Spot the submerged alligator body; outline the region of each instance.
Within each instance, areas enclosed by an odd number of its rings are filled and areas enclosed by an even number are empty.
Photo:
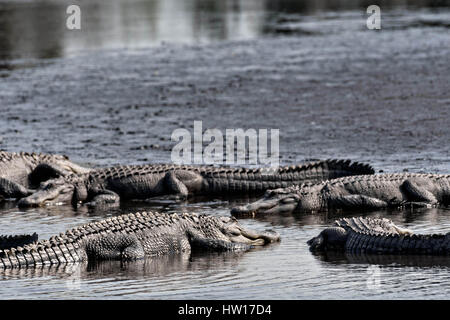
[[[381,174],[358,176],[344,177],[313,184],[307,184],[281,189],[269,190],[262,199],[244,206],[232,208],[231,213],[235,216],[245,216],[266,213],[266,214],[287,213],[298,211],[354,210],[372,210],[390,207],[396,208],[409,206],[426,207],[441,204],[446,205],[450,204],[450,175],[430,174],[400,173],[398,174]]]
[[[27,152],[13,153],[4,151],[0,151],[0,198],[21,198],[29,195],[33,192],[32,188],[37,188],[40,182],[53,178],[73,173],[80,174],[88,172],[89,170],[73,163],[66,156],[37,153],[25,153]]]
[[[232,217],[226,217],[191,214],[168,214],[152,212],[143,212],[118,216],[95,222],[71,229],[62,234],[53,237],[48,240],[30,243],[30,237],[20,235],[24,240],[23,246],[0,250],[0,267],[8,268],[69,263],[74,262],[110,260],[133,260],[143,258],[147,256],[157,256],[173,253],[186,252],[197,249],[204,251],[221,251],[246,250],[280,240],[279,235],[273,232],[264,232],[260,233],[244,228]]]
[[[88,203],[93,206],[101,204],[117,204],[119,200],[146,199],[158,196],[167,196],[185,198],[189,195],[210,194],[240,194],[261,193],[268,189],[287,187],[306,182],[315,182],[337,177],[353,175],[373,174],[373,169],[368,165],[341,160],[328,160],[311,162],[295,166],[281,167],[271,171],[259,168],[255,169],[237,168],[218,168],[210,166],[153,165],[120,166],[93,170],[87,174],[77,175],[50,180],[42,184],[40,189],[29,197],[24,198],[19,202],[19,206],[26,207],[57,203]]]
[[[398,227],[390,220],[386,219],[357,217],[359,218],[338,219],[331,227],[325,229],[317,236],[307,242],[311,251],[315,252],[326,251],[338,251],[357,254],[405,254],[412,255],[416,254],[433,255],[450,255],[450,233],[444,234],[415,234],[409,230]]]

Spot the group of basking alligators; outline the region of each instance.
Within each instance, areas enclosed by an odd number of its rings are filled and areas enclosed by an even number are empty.
[[[57,204],[87,205],[91,207],[118,206],[121,200],[133,200],[160,197],[172,199],[185,199],[193,195],[264,194],[263,198],[247,205],[233,208],[230,216],[215,216],[190,213],[170,214],[154,212],[141,212],[118,216],[76,227],[49,239],[38,241],[38,235],[0,236],[0,267],[8,268],[98,260],[131,260],[146,257],[192,250],[210,250],[214,251],[245,250],[280,240],[279,234],[271,231],[256,232],[241,226],[235,217],[298,212],[369,210],[388,208],[424,207],[450,204],[450,175],[405,173],[389,174],[375,173],[371,166],[345,160],[315,161],[293,166],[280,167],[273,170],[206,166],[164,165],[154,164],[118,166],[106,168],[88,168],[75,164],[65,156],[44,154],[0,152],[0,200],[14,199],[20,208]],[[307,243],[312,251],[331,250],[358,253],[450,254],[450,234],[420,235],[399,227],[386,219],[358,217],[340,219]]]

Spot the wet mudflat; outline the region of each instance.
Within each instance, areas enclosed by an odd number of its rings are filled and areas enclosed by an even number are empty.
[[[284,13],[264,15],[256,31],[222,38],[214,36],[207,41],[176,41],[160,44],[166,37],[154,36],[154,43],[132,43],[126,47],[122,38],[93,48],[82,45],[54,51],[34,46],[29,57],[20,54],[25,50],[3,49],[0,66],[0,149],[65,153],[79,163],[100,166],[127,163],[169,162],[174,143],[170,138],[174,129],[185,128],[192,131],[195,120],[203,121],[203,129],[252,128],[280,129],[280,155],[282,165],[314,158],[344,158],[371,163],[377,170],[450,173],[449,125],[450,111],[448,9],[421,9],[393,10],[386,14],[381,32],[365,29],[365,12],[350,9],[317,15]],[[442,259],[350,257],[340,256],[314,256],[307,250],[306,242],[334,219],[321,214],[242,219],[242,224],[260,230],[269,228],[281,233],[282,243],[243,254],[164,257],[130,264],[110,263],[88,266],[13,271],[0,274],[0,298],[118,298],[125,299],[156,298],[311,299],[358,298],[447,298],[449,259]],[[109,216],[137,210],[190,211],[228,215],[230,207],[245,200],[212,199],[185,203],[124,203],[120,209],[101,212],[62,206],[21,211],[10,204],[1,208],[0,234],[38,232],[43,239],[77,225]],[[399,213],[376,212],[369,215],[389,217],[397,223],[422,233],[450,231],[450,211],[439,208]]]

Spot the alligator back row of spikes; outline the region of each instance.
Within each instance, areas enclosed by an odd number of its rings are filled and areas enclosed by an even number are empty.
[[[36,153],[34,152],[28,153],[30,152],[11,152],[3,151],[4,150],[0,151],[0,161],[6,162],[21,157],[27,157],[36,159],[49,160],[57,158],[68,160],[70,158],[66,155],[54,154]]]
[[[303,164],[277,167],[258,168],[228,167],[218,167],[211,165],[202,166],[188,165],[160,164],[149,164],[130,166],[118,166],[98,169],[90,174],[98,177],[109,176],[121,176],[121,177],[137,175],[142,175],[152,173],[158,173],[163,174],[168,171],[173,170],[180,170],[195,171],[201,174],[211,174],[215,173],[230,174],[237,174],[241,173],[254,174],[278,174],[296,172],[300,172],[309,170],[322,168],[330,171],[332,170],[347,171],[353,175],[373,174],[375,171],[370,165],[357,162],[353,162],[350,160],[343,160],[329,159],[329,160],[309,162]]]

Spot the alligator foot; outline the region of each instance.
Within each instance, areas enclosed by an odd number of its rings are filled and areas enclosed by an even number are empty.
[[[412,201],[408,202],[404,202],[399,206],[402,208],[406,208],[404,209],[411,208],[409,209],[426,208],[432,208],[433,206],[433,204],[426,202],[415,202]]]
[[[85,204],[88,208],[109,207],[116,207],[120,205],[120,196],[116,193],[109,190],[100,190],[92,199],[91,201],[85,203]]]

